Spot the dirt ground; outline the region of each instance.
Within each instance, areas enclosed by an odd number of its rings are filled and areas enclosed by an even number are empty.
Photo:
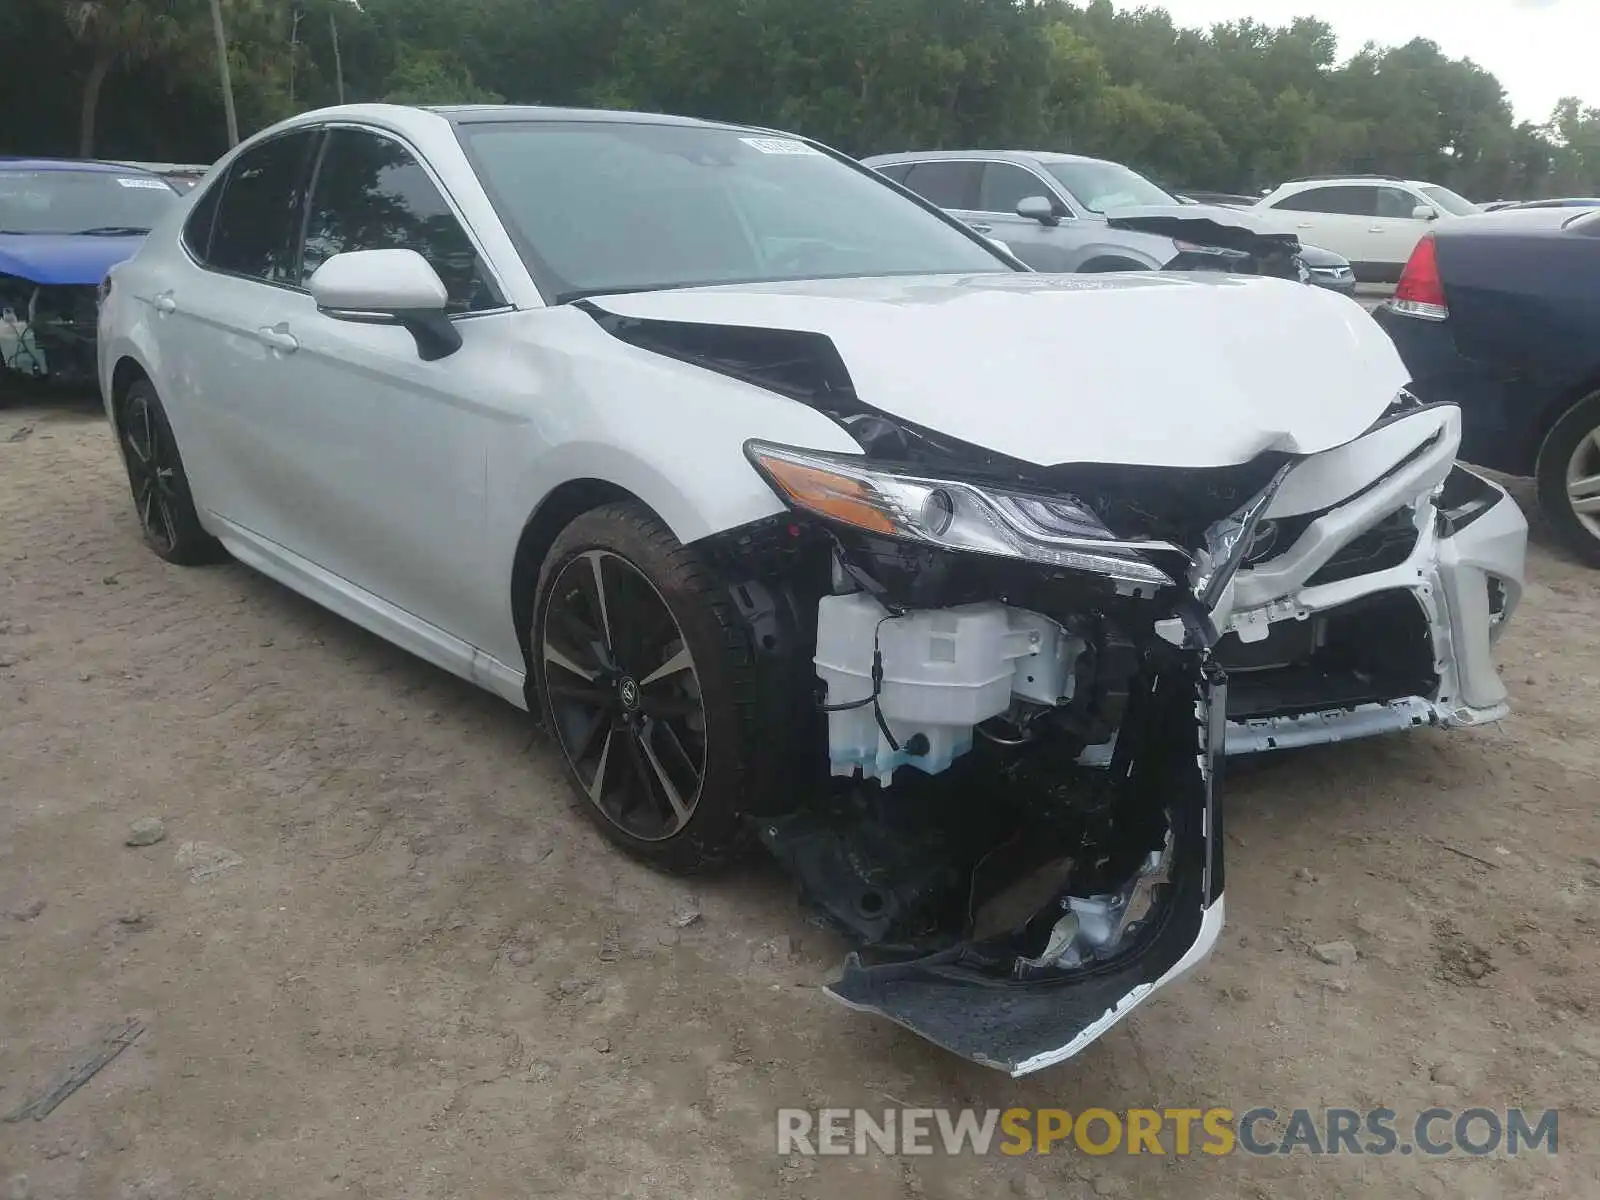
[[[856,1198],[1037,1196],[1518,1198],[1600,1196],[1600,827],[1600,579],[1564,559],[1537,527],[1526,598],[1502,649],[1516,714],[1486,732],[1416,735],[1296,755],[1230,780],[1228,927],[1212,961],[1066,1065],[1020,1081],[965,1064],[887,1024],[839,1009],[817,990],[841,961],[842,943],[810,926],[780,874],[760,867],[691,888],[619,857],[573,808],[552,751],[531,736],[526,717],[234,564],[190,570],[165,566],[142,547],[112,440],[90,401],[0,410],[0,1115],[17,1107],[110,1022],[141,1016],[143,1037],[44,1120],[0,1124],[0,1179],[7,1198],[360,1197],[382,1200],[558,1196]],[[1510,1158],[1085,1158],[778,1158],[773,1117],[779,1106],[927,1106],[1389,1107],[1408,1114],[1436,1104],[1560,1108],[1560,1154]],[[1353,967],[1326,967],[1308,948],[1341,938],[1360,950]],[[123,845],[133,821],[162,819],[166,838],[142,849]]]

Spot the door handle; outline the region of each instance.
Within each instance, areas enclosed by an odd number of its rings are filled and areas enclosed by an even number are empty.
[[[1309,222],[1302,222],[1297,225],[1297,229],[1309,229],[1313,228],[1313,223]]]
[[[299,347],[298,340],[288,331],[287,323],[281,323],[277,326],[258,328],[257,335],[260,341],[269,348],[284,354],[294,353]]]
[[[1369,227],[1368,232],[1371,233],[1380,233],[1384,232],[1384,228],[1379,226],[1372,227]]]
[[[158,314],[165,316],[176,311],[177,305],[172,293],[168,291],[156,295],[153,299],[153,306]]]
[[[970,228],[981,234],[988,234],[992,232],[993,226],[988,224],[971,224]]]

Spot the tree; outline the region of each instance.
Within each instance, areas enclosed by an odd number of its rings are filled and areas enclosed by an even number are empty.
[[[178,0],[62,0],[62,14],[75,40],[88,52],[89,60],[80,95],[78,152],[81,157],[93,157],[97,111],[102,88],[111,70],[121,64],[165,57],[192,38],[191,32],[198,14],[179,11],[190,6]]]
[[[1281,25],[1242,19],[1203,29],[1181,27],[1155,3],[1132,7],[1107,0],[359,0],[226,0],[230,66],[242,132],[338,98],[340,79],[348,99],[423,102],[482,100],[646,108],[791,128],[853,153],[973,145],[1070,150],[1127,162],[1183,186],[1252,192],[1294,174],[1370,169],[1427,178],[1481,199],[1600,191],[1600,110],[1569,101],[1545,125],[1516,124],[1498,80],[1474,63],[1448,57],[1432,42],[1366,47],[1341,63],[1330,23],[1306,17]],[[126,157],[203,158],[225,148],[220,124],[188,122],[183,114],[216,96],[216,61],[203,0],[2,0],[18,37],[0,40],[0,111],[28,113],[0,129],[0,153],[92,153],[102,141]]]

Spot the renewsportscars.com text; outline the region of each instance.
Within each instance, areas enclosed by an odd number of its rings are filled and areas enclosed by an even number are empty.
[[[1240,1111],[1221,1107],[1111,1110],[1091,1107],[1076,1112],[1053,1108],[969,1109],[889,1108],[878,1110],[835,1108],[778,1110],[776,1152],[781,1155],[933,1155],[1046,1155],[1054,1153],[1153,1155],[1431,1155],[1557,1154],[1559,1114],[1556,1110],[1432,1108],[1404,1116],[1389,1108],[1276,1109],[1262,1106]]]

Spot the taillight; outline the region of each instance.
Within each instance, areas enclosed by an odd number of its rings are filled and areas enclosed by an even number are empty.
[[[1431,233],[1423,236],[1415,248],[1403,272],[1389,306],[1395,313],[1432,321],[1445,321],[1450,314],[1438,266],[1435,236]]]

